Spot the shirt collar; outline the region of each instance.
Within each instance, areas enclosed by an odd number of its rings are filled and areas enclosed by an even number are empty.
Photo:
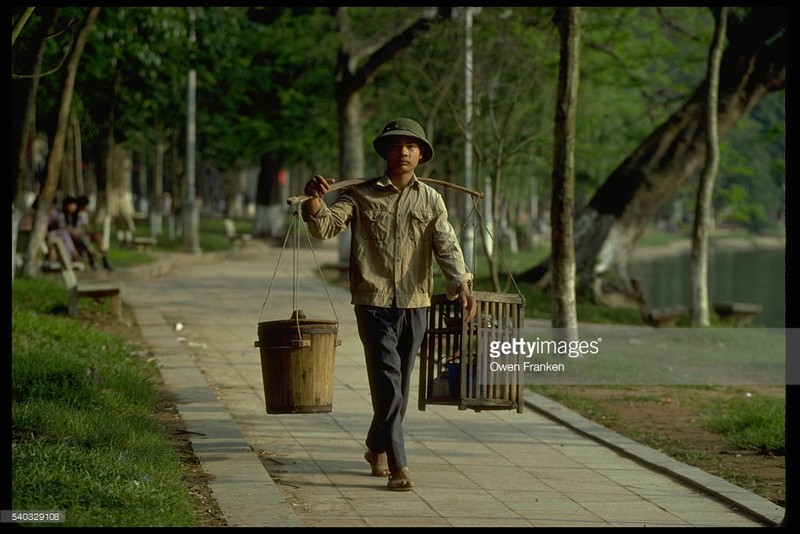
[[[383,188],[395,188],[391,181],[386,172],[377,180],[376,184]],[[409,187],[416,187],[420,183],[415,173],[413,173],[412,178],[409,184]]]

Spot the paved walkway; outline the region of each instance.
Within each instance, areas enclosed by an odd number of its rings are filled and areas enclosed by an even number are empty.
[[[192,437],[193,448],[210,478],[210,486],[230,526],[317,526],[322,527],[425,526],[619,526],[642,527],[681,526],[772,526],[782,520],[785,510],[758,496],[613,433],[540,396],[527,393],[524,414],[514,410],[460,411],[456,406],[430,406],[418,411],[415,384],[406,420],[407,450],[416,491],[399,493],[386,490],[386,479],[371,477],[363,457],[365,436],[371,415],[363,355],[347,290],[325,285],[315,266],[336,263],[339,254],[333,241],[294,250],[252,241],[239,251],[223,255],[173,255],[145,269],[115,271],[123,283],[123,300],[132,310],[155,355],[167,386],[177,395],[177,407]],[[330,413],[274,415],[266,413],[259,350],[256,346],[259,322],[289,319],[295,308],[303,309],[310,319],[337,320],[342,343],[335,353],[333,408]]]

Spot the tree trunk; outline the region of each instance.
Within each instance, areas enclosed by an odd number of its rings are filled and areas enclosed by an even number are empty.
[[[75,80],[80,59],[87,41],[96,20],[101,7],[91,7],[77,36],[66,67],[55,132],[47,163],[47,175],[41,191],[34,224],[23,268],[23,272],[28,276],[35,276],[37,272],[40,246],[44,240],[47,232],[48,213],[53,201],[58,184],[63,158],[66,133],[69,122],[69,117]]]
[[[560,34],[561,47],[558,89],[555,117],[554,151],[551,222],[552,278],[551,300],[552,304],[551,321],[552,326],[574,334],[577,327],[575,284],[575,255],[573,245],[574,167],[575,124],[579,78],[580,7],[558,7],[554,18]]]
[[[365,45],[352,34],[347,7],[339,7],[336,11],[337,29],[341,36],[342,47],[340,51],[335,80],[335,96],[337,100],[337,112],[339,124],[340,145],[340,166],[338,179],[364,178],[363,117],[361,102],[361,91],[377,75],[380,68],[391,60],[402,50],[412,45],[419,37],[430,29],[432,22],[441,17],[449,16],[450,8],[425,8],[419,18],[404,23],[398,22],[399,31],[393,34],[381,35],[375,43]],[[349,246],[350,238],[349,230],[340,234],[339,243],[340,264],[346,266],[349,262]]]
[[[365,157],[363,147],[363,125],[360,89],[349,92],[347,96],[339,99],[337,95],[340,159],[338,179],[342,180],[346,179],[363,177],[365,172]],[[344,273],[349,264],[351,234],[349,226],[338,238],[339,264],[342,273]]]
[[[20,220],[28,207],[26,193],[30,192],[38,194],[36,165],[34,156],[36,149],[36,104],[42,63],[48,35],[52,35],[58,8],[43,8],[44,17],[36,33],[37,46],[30,62],[24,61],[25,65],[33,65],[33,72],[25,73],[26,77],[19,79],[12,78],[12,102],[25,102],[24,106],[12,106],[12,131],[20,132],[18,137],[12,136],[12,223],[11,227],[12,265],[12,283],[16,274],[17,266],[17,242]],[[28,8],[18,24],[19,30],[15,31],[15,37],[27,21],[34,8]],[[28,248],[23,259],[23,268],[29,260],[30,248]]]
[[[283,163],[269,155],[263,155],[257,184],[256,199],[257,210],[252,232],[252,236],[265,238],[282,236],[286,209],[286,205],[280,197],[279,176]]]
[[[133,157],[130,151],[122,144],[118,143],[114,147],[109,158],[109,166],[107,172],[107,214],[110,218],[111,224],[117,235],[118,242],[125,247],[132,246],[135,229],[135,208],[132,190],[133,176]]]
[[[705,164],[698,187],[696,209],[692,235],[690,292],[691,298],[691,326],[710,326],[707,277],[708,263],[708,233],[711,216],[712,198],[719,160],[719,148],[716,111],[718,103],[719,65],[725,39],[727,8],[713,8],[716,23],[714,37],[709,51],[708,70],[707,76],[708,84],[706,115],[706,137],[707,147]]]
[[[83,168],[82,143],[82,139],[79,120],[75,109],[73,108],[70,115],[72,133],[73,137],[73,149],[74,167],[76,190],[78,194],[84,194],[88,195],[89,191],[85,180],[85,176]]]
[[[706,149],[704,121],[707,82],[703,81],[682,107],[643,142],[599,188],[587,206],[576,215],[574,227],[578,292],[594,292],[595,297],[603,275],[615,274],[618,283],[630,292],[630,282],[627,272],[627,257],[647,225],[688,179],[696,173],[705,159]],[[786,8],[753,8],[749,17],[737,25],[730,27],[728,45],[721,62],[718,117],[720,139],[769,92],[785,88],[787,55]],[[550,257],[517,277],[545,290],[551,282]]]
[[[116,115],[115,110],[121,84],[121,75],[118,68],[113,74],[114,80],[112,84],[110,103],[103,127],[104,139],[102,146],[102,156],[98,163],[96,176],[97,180],[97,191],[95,217],[99,220],[105,220],[115,215],[109,211],[113,197],[119,194],[113,190],[113,181],[110,177],[114,167],[113,153],[116,145],[115,134]]]
[[[150,202],[151,206],[150,211],[150,227],[151,235],[157,237],[161,235],[162,231],[162,218],[164,214],[164,155],[165,147],[163,142],[156,142],[153,171],[153,184]]]

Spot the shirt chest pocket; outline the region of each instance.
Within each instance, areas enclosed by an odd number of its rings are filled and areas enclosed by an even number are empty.
[[[370,240],[385,240],[389,238],[391,233],[392,216],[390,212],[379,210],[365,210],[361,215],[359,219],[358,233],[365,239]]]
[[[408,230],[410,241],[417,242],[431,239],[431,226],[434,216],[432,212],[420,210],[411,210]]]

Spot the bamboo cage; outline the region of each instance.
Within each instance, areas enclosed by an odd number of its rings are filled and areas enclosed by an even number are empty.
[[[444,294],[433,295],[428,314],[428,324],[420,352],[419,409],[424,411],[427,405],[456,405],[461,410],[516,409],[518,413],[523,413],[524,389],[521,354],[503,354],[498,351],[500,344],[521,338],[524,318],[524,299],[518,294],[473,291],[478,307],[476,317],[469,323],[463,322],[462,309],[457,300],[449,301]]]

